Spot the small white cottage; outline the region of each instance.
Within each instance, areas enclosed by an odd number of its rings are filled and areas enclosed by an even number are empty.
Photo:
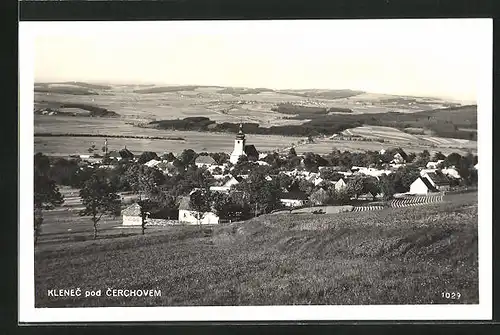
[[[141,208],[139,204],[135,203],[134,203],[122,211],[122,221],[123,219],[122,225],[127,226],[141,226],[142,222],[141,215]]]
[[[181,199],[179,206],[179,224],[194,224],[192,225],[200,224],[204,225],[211,224],[219,224],[219,218],[216,214],[212,212],[208,212],[204,213],[203,217],[199,223],[196,216],[197,212],[192,209],[190,205],[190,197],[186,196]]]

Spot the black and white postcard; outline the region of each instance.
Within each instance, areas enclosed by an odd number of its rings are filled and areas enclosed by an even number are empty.
[[[488,19],[383,19],[375,20],[150,21],[145,22],[19,22],[20,118],[19,322],[165,321],[421,320],[487,320],[492,318],[492,21]]]

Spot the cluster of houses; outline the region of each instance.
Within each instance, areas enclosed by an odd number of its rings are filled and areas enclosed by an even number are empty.
[[[311,172],[297,169],[279,172],[296,180],[306,180],[316,186],[331,184],[338,191],[345,189],[349,179],[357,175],[364,175],[376,178],[393,173],[407,162],[409,156],[401,149],[396,149],[392,160],[389,165],[389,169],[378,169],[370,167],[354,166],[349,171],[335,170],[337,178],[325,180],[321,177],[322,170],[333,167],[319,167],[319,172]],[[408,194],[425,195],[429,193],[447,191],[450,187],[449,178],[461,179],[458,171],[452,167],[441,170],[440,165],[444,161],[428,162],[426,167],[421,169],[420,175],[411,185]],[[219,165],[210,155],[199,155],[195,160],[195,166],[205,168],[211,173],[217,184],[210,187],[210,191],[229,193],[232,187],[242,182],[249,175],[232,175],[230,167],[226,164]],[[243,155],[260,165],[270,165],[262,160],[267,154],[259,154],[254,145],[247,145],[245,135],[240,125],[240,129],[236,136],[234,142],[234,147],[229,160],[234,166]],[[198,220],[190,205],[190,196],[185,196],[180,200],[177,219],[178,224],[197,224]],[[285,207],[301,207],[308,203],[308,196],[300,190],[283,192],[280,200]],[[123,225],[141,225],[140,208],[138,204],[133,204],[122,211],[123,219]],[[143,164],[149,167],[158,169],[167,175],[172,175],[177,170],[171,161],[153,159]],[[118,151],[111,151],[106,155],[113,160],[134,159],[134,154],[125,148]],[[204,214],[201,224],[217,224],[221,220],[212,212]],[[81,158],[91,162],[93,158],[89,155],[80,155]],[[326,192],[321,186],[314,192]],[[267,176],[266,179],[270,181],[275,176]],[[384,155],[385,150],[379,152]],[[373,195],[368,197],[373,199]]]

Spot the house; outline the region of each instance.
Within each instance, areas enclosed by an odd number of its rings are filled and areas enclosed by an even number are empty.
[[[260,161],[256,161],[257,164],[261,166],[269,166],[270,164],[264,161],[258,160]]]
[[[431,192],[436,192],[437,190],[430,182],[426,177],[419,176],[410,186],[409,194],[416,194],[425,195]]]
[[[223,186],[230,188],[231,187],[240,183],[244,178],[240,176],[235,176],[237,177],[232,176]]]
[[[259,154],[255,146],[253,145],[245,145],[244,151],[249,160],[254,161],[255,161],[259,159]]]
[[[145,163],[144,164],[144,165],[149,167],[151,168],[156,166],[162,162],[160,161],[155,159],[151,159],[151,160]]]
[[[441,170],[441,173],[449,177],[451,177],[457,179],[461,179],[461,177],[458,171],[454,168],[453,168],[449,167],[451,168],[446,168]]]
[[[134,154],[129,150],[125,147],[125,148],[119,151],[119,153],[122,159],[132,159],[134,158]]]
[[[141,208],[139,204],[135,203],[133,203],[121,212],[122,216],[122,225],[127,226],[141,226],[142,224],[141,213]]]
[[[408,161],[408,155],[404,152],[402,148],[396,148],[395,150],[394,148],[395,155],[394,153],[393,160],[392,159],[391,163],[401,164],[404,163]]]
[[[450,184],[448,179],[446,176],[441,173],[437,172],[429,172],[420,177],[428,179],[431,185],[435,188],[440,191],[447,190],[450,188]]]
[[[210,191],[217,192],[228,193],[230,191],[230,187],[224,186],[210,186],[209,189]]]
[[[173,173],[176,169],[172,162],[162,161],[154,166],[161,171],[165,174],[172,175]]]
[[[213,165],[217,165],[217,163],[211,156],[207,155],[199,155],[195,160],[195,164],[198,168],[205,167],[209,167]]]
[[[440,164],[445,161],[443,160],[439,160],[435,162],[428,162],[426,166],[427,169],[437,169],[439,164]]]
[[[123,158],[122,157],[118,151],[114,150],[108,153],[108,157],[111,159],[119,161]]]
[[[336,191],[340,191],[345,189],[347,185],[343,178],[339,179],[339,180],[335,182],[335,186],[334,186]]]
[[[478,170],[478,162],[475,166],[474,164],[474,169]]]
[[[433,173],[437,171],[437,169],[430,169],[424,168],[426,169],[421,169],[420,171],[420,175],[423,176],[424,176],[428,173]]]
[[[199,223],[196,216],[198,212],[194,211],[191,207],[190,202],[190,197],[187,196],[182,198],[179,204],[179,224],[186,224],[195,225],[200,224],[204,225],[219,224],[219,217],[215,213],[211,212],[204,212],[201,219]]]
[[[301,191],[297,190],[296,191],[292,191],[283,193],[281,196],[280,200],[285,206],[290,207],[298,207],[302,206],[306,203],[307,199],[307,197],[305,193]]]

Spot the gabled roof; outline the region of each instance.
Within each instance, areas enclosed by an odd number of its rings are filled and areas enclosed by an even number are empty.
[[[421,176],[417,179],[423,180],[422,181],[429,190],[435,191],[435,188],[434,187],[427,178]]]
[[[158,164],[162,162],[155,159],[151,159],[151,160],[143,164],[149,167],[153,167],[158,165]]]
[[[259,157],[259,154],[254,145],[245,145],[244,151],[247,156],[249,156],[257,158]]]
[[[158,168],[163,170],[169,167],[169,166],[173,166],[174,165],[170,162],[163,161],[159,163],[155,166]]]
[[[449,184],[449,180],[442,174],[434,172],[428,172],[430,173],[426,173],[426,174],[432,181],[435,185],[440,186],[447,185]]]
[[[182,197],[179,203],[179,210],[191,210],[190,202],[190,198],[189,196],[186,196]]]
[[[134,155],[131,151],[126,148],[125,148],[121,150],[120,149],[119,153],[122,158],[133,158],[134,156]]]
[[[399,153],[404,160],[406,161],[408,160],[408,156],[402,148],[399,147],[395,149],[395,153]]]
[[[139,204],[137,203],[133,203],[122,211],[121,214],[125,216],[141,216],[141,208]]]
[[[108,152],[108,156],[114,158],[120,157],[121,159],[121,157],[120,153],[115,150],[111,150],[113,151]]]
[[[211,156],[207,155],[199,155],[195,160],[195,164],[203,164],[216,165],[217,163]]]

